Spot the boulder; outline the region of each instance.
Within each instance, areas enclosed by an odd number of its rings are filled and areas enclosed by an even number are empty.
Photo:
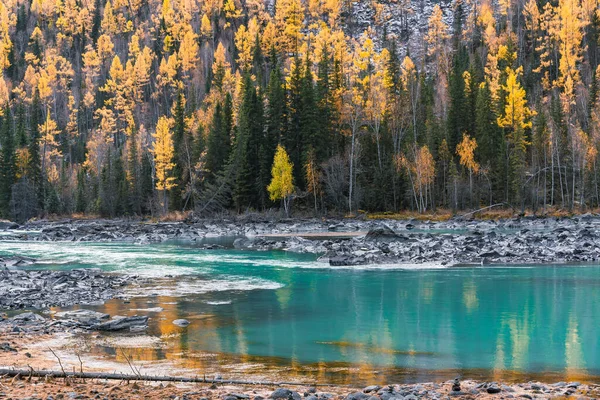
[[[381,386],[375,385],[370,385],[372,386],[368,386],[363,389],[363,392],[366,393],[376,392],[380,390],[381,388]]]
[[[496,384],[493,384],[486,388],[488,394],[496,394],[501,392],[501,388]]]
[[[346,400],[366,400],[372,397],[367,394],[362,392],[355,392],[350,394],[346,397]]]
[[[135,316],[129,317],[119,316],[115,316],[110,320],[93,326],[94,329],[102,331],[113,331],[132,330],[136,331],[147,328],[148,318],[147,316]]]
[[[367,240],[373,240],[377,241],[386,240],[394,240],[400,238],[389,226],[385,225],[380,225],[380,226],[370,229],[367,234],[366,237]]]
[[[271,394],[270,398],[276,400],[300,400],[302,399],[300,395],[296,392],[284,388],[280,388],[276,390]]]
[[[109,314],[94,311],[90,310],[80,309],[78,310],[59,312],[55,314],[55,317],[62,319],[71,319],[87,325],[95,325],[101,323],[101,321],[110,318]]]
[[[20,323],[27,322],[35,323],[44,322],[46,319],[40,315],[32,312],[26,312],[17,315],[11,318],[11,321]]]
[[[190,323],[188,320],[184,319],[177,319],[173,321],[173,324],[180,327],[186,327],[191,324]]]

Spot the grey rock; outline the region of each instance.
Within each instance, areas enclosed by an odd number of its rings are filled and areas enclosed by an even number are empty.
[[[380,390],[381,388],[381,386],[377,385],[370,385],[372,386],[368,386],[363,389],[363,392],[366,393],[376,392]]]
[[[90,310],[80,309],[78,310],[59,312],[55,314],[55,317],[63,319],[72,319],[85,324],[98,324],[102,320],[108,319],[110,316],[107,314]]]
[[[493,384],[489,386],[488,386],[486,390],[488,394],[496,394],[501,392],[501,388],[496,385],[498,384]]]
[[[186,327],[190,325],[190,323],[188,320],[184,319],[177,319],[173,321],[173,324],[180,327]]]
[[[12,319],[11,317],[11,321],[16,322],[45,322],[46,320],[45,318],[38,314],[31,312],[27,312],[16,315]]]
[[[147,329],[148,317],[146,316],[136,316],[128,317],[116,316],[110,320],[93,326],[94,329],[102,331],[118,331],[135,329],[136,330],[141,328],[139,327],[146,327]]]
[[[536,383],[532,384],[531,385],[531,389],[534,390],[542,390],[543,388],[543,386],[539,384],[534,384]]]
[[[370,396],[362,392],[355,392],[346,396],[345,400],[367,400]]]
[[[229,395],[233,396],[238,399],[248,399],[250,398],[249,395],[248,395],[241,393],[232,393]]]
[[[504,391],[509,392],[515,392],[515,388],[514,390],[512,387],[505,385],[501,385],[501,389]]]
[[[379,226],[371,229],[367,232],[366,239],[368,240],[377,241],[381,241],[381,240],[385,241],[394,240],[398,239],[399,237],[388,225],[383,224]]]
[[[278,388],[271,394],[270,398],[273,399],[296,400],[301,400],[301,396],[296,392],[283,388]]]

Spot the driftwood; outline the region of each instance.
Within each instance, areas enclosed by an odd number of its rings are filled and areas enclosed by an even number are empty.
[[[467,216],[477,213],[482,211],[500,206],[505,205],[505,203],[498,203],[485,207],[457,216],[456,219],[463,219]]]
[[[173,382],[196,383],[223,384],[254,385],[277,386],[287,385],[292,386],[314,386],[312,387],[339,386],[330,384],[287,382],[253,381],[237,380],[211,379],[196,377],[158,376],[146,375],[91,372],[71,372],[61,371],[39,370],[0,369],[0,377],[11,377],[24,376],[35,377],[72,378],[110,380],[133,381]]]

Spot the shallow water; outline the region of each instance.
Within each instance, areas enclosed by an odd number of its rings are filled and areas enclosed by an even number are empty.
[[[148,314],[151,318],[150,334],[161,337],[163,346],[129,348],[136,359],[178,359],[186,366],[202,371],[227,371],[234,375],[249,371],[261,374],[272,369],[283,375],[340,383],[430,380],[460,376],[488,379],[598,380],[600,373],[600,266],[592,265],[466,267],[376,266],[349,268],[332,268],[316,260],[316,256],[271,252],[249,252],[230,250],[203,250],[180,244],[149,245],[29,242],[0,242],[0,255],[19,254],[41,259],[43,268],[99,267],[109,271],[137,274],[153,278],[150,287],[129,289],[130,303],[112,299],[103,306],[89,307],[112,314]],[[117,344],[96,347],[97,352],[118,356]],[[170,323],[178,318],[188,318],[192,324],[185,330]]]

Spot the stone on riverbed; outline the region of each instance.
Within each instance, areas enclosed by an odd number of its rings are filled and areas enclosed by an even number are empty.
[[[270,398],[274,400],[300,400],[302,399],[299,393],[283,388],[278,388],[280,389],[276,389],[271,395]]]
[[[82,309],[78,310],[59,312],[54,315],[58,318],[65,319],[72,319],[85,324],[97,324],[101,323],[101,320],[108,319],[110,316],[107,314],[90,310]]]
[[[386,240],[396,240],[400,237],[388,226],[382,223],[382,225],[371,229],[367,232],[366,239],[369,240],[379,241]]]
[[[362,392],[356,392],[349,394],[346,398],[346,400],[365,400],[369,399],[370,395],[367,394]]]
[[[190,325],[190,323],[188,320],[184,319],[177,319],[173,321],[173,324],[179,327],[186,327]]]
[[[12,322],[27,323],[35,323],[44,322],[47,320],[46,319],[38,314],[31,312],[24,312],[26,313],[22,313],[15,316],[10,319]]]
[[[120,331],[125,330],[136,331],[143,330],[147,329],[148,317],[146,316],[134,316],[130,317],[120,316],[114,316],[111,320],[93,326],[94,329],[101,331]]]
[[[368,386],[363,389],[363,392],[366,393],[376,392],[380,390],[381,388],[381,386],[377,385],[370,385],[372,386]]]

